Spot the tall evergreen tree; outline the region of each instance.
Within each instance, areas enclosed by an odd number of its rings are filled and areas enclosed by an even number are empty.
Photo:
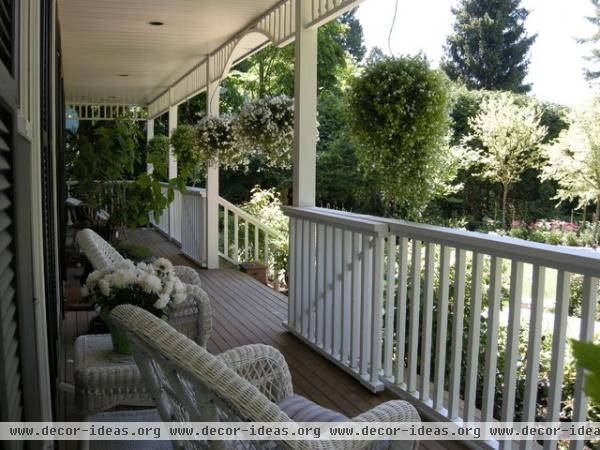
[[[584,73],[587,80],[594,80],[600,78],[600,55],[600,50],[599,46],[600,42],[600,0],[591,0],[592,3],[595,9],[593,16],[588,16],[587,20],[593,24],[599,29],[590,37],[578,40],[579,43],[592,45],[591,54],[586,58],[591,62],[593,66],[592,68],[585,68]]]
[[[528,52],[537,35],[528,36],[524,24],[529,12],[520,6],[520,0],[460,0],[459,4],[452,10],[455,17],[454,32],[448,37],[442,67],[450,78],[465,83],[467,87],[476,89],[505,90],[521,93],[529,91],[532,87],[524,82],[528,69],[529,61]]]

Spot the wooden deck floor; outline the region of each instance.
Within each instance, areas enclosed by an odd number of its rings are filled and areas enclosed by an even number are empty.
[[[389,392],[373,394],[353,378],[313,351],[286,331],[282,323],[287,316],[287,298],[236,269],[225,267],[215,270],[202,270],[180,253],[180,249],[157,232],[149,229],[129,232],[126,238],[150,249],[154,255],[165,257],[177,265],[188,265],[198,270],[202,280],[202,286],[209,296],[213,310],[213,331],[207,349],[215,354],[241,345],[260,343],[271,345],[279,349],[285,357],[291,372],[295,391],[321,405],[341,412],[349,417],[353,417],[385,401],[396,398]],[[77,336],[88,332],[88,325],[95,313],[87,311],[68,311],[65,316],[63,327],[63,357],[61,361],[62,381],[68,384],[73,384],[73,342]],[[59,398],[59,413],[64,420],[76,420],[73,395],[67,392],[61,392]],[[426,448],[443,448],[437,443],[427,442]],[[71,280],[73,296],[77,289],[76,282]]]

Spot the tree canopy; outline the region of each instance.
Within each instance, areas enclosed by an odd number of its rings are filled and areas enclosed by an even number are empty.
[[[543,179],[555,179],[559,185],[557,200],[577,200],[580,207],[585,207],[591,204],[597,204],[596,222],[600,217],[600,97],[596,97],[589,107],[572,113],[570,127],[562,131],[557,140],[543,148],[547,161],[542,175]]]
[[[525,83],[529,62],[528,52],[536,37],[527,35],[524,23],[529,13],[526,9],[520,7],[520,0],[460,0],[458,6],[452,9],[455,16],[454,32],[448,37],[442,67],[450,79],[464,83],[468,87],[473,89],[506,90],[516,92],[528,92],[532,87]]]
[[[471,132],[464,140],[464,159],[469,166],[479,171],[480,177],[502,185],[502,223],[506,226],[506,214],[508,193],[511,186],[520,181],[522,173],[536,162],[538,154],[537,149],[546,136],[547,129],[540,124],[541,113],[536,106],[531,104],[519,104],[515,96],[506,92],[489,95],[484,101],[478,114],[469,120]]]

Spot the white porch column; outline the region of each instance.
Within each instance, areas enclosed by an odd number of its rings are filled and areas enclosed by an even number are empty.
[[[312,5],[312,0],[297,0],[296,7],[295,88],[295,126],[293,156],[293,205],[299,207],[309,207],[315,205],[316,176],[316,147],[317,125],[317,27],[306,28],[305,24],[309,23],[312,17],[311,11]]]
[[[168,122],[168,128],[169,138],[171,137],[178,124],[178,106],[174,105],[169,107]],[[177,160],[172,147],[169,148],[168,171],[168,180],[170,180],[177,177]],[[169,207],[169,235],[172,239],[175,235],[175,228],[180,220],[180,218],[176,217],[176,208],[173,207],[173,202]]]
[[[154,137],[154,126],[155,122],[154,119],[148,119],[147,122],[147,141],[145,142],[149,143]],[[147,163],[147,173],[151,174],[154,170],[153,164]]]
[[[219,266],[218,246],[219,242],[219,212],[218,208],[219,190],[219,162],[210,166],[207,170],[206,190],[207,200],[207,222],[206,226],[207,234],[207,269],[217,269]],[[220,87],[218,82],[210,81],[210,57],[207,64],[207,117],[214,117],[219,115],[219,94]]]

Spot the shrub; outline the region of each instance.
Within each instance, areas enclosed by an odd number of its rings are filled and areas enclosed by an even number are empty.
[[[517,228],[512,228],[509,233],[510,236],[514,238],[520,239],[524,239],[524,240],[528,239],[529,235],[529,233],[526,227],[515,227]]]
[[[446,139],[449,127],[449,83],[444,74],[437,70],[432,70],[424,56],[398,58],[385,58],[366,67],[362,75],[352,82],[349,94],[349,119],[350,131],[357,143],[357,157],[364,170],[375,176],[369,177],[376,181],[371,189],[379,193],[388,210],[407,217],[417,217],[432,198],[442,192],[446,181],[454,175],[448,164],[449,151]]]
[[[270,236],[269,257],[269,271],[275,280],[283,282],[287,280],[287,261],[289,242],[289,219],[284,214],[281,208],[282,204],[279,196],[274,189],[263,190],[259,187],[255,187],[252,191],[252,195],[250,200],[241,207],[249,213],[257,218],[260,222],[272,228],[277,234],[274,236]]]
[[[579,245],[579,241],[576,233],[571,231],[572,232],[567,232],[564,237],[564,244],[568,246],[577,246]]]

